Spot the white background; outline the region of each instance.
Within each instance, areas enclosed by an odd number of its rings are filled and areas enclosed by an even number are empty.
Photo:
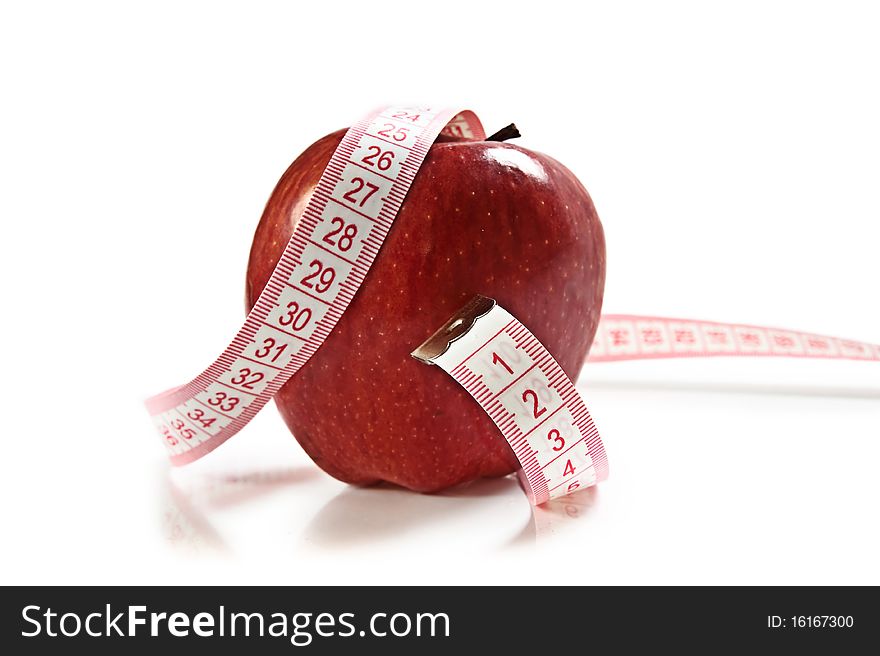
[[[384,102],[415,101],[473,107],[491,131],[514,120],[525,135],[520,145],[549,153],[568,165],[591,190],[609,241],[606,310],[736,321],[794,328],[876,342],[880,339],[877,302],[880,145],[879,22],[869,3],[559,3],[543,2],[339,3],[21,3],[0,9],[0,198],[3,311],[0,581],[4,583],[693,583],[880,583],[877,464],[880,460],[880,367],[872,363],[724,360],[587,365],[579,383],[608,446],[612,472],[608,483],[534,517],[513,479],[489,481],[433,497],[392,489],[354,489],[329,478],[308,460],[270,406],[237,438],[204,460],[170,474],[140,401],[195,374],[222,348],[242,319],[244,272],[252,232],[274,183],[292,159],[313,140]]]

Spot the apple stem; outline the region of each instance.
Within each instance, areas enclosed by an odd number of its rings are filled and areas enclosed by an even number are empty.
[[[521,135],[515,124],[512,123],[486,138],[487,141],[493,141],[502,142],[511,139],[520,137]]]

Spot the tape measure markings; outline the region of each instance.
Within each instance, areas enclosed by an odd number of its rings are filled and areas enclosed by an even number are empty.
[[[479,295],[454,315],[414,352],[413,356],[427,363],[437,365],[451,375],[482,407],[500,430],[520,463],[520,478],[531,502],[539,504],[603,480],[608,474],[607,457],[592,418],[573,384],[546,348],[518,321],[491,299]]]
[[[486,136],[473,113],[408,107],[397,107],[375,112],[352,126],[345,134],[321,176],[295,230],[264,289],[244,323],[227,348],[207,369],[187,384],[147,400],[147,406],[175,464],[183,464],[204,455],[240,430],[323,343],[360,287],[432,143],[447,123],[477,139]],[[364,164],[376,165],[375,172]],[[325,234],[321,225],[331,228]]]
[[[175,465],[202,457],[238,432],[315,353],[332,331],[363,282],[437,134],[484,140],[486,134],[473,112],[393,106],[373,113],[353,125],[345,134],[325,168],[271,276],[244,323],[225,350],[193,381],[147,400],[147,407]],[[506,438],[523,468],[518,472],[531,502],[540,503],[607,478],[608,462],[599,434],[582,398],[555,359],[522,324],[490,299],[477,297],[412,354],[422,360],[441,366],[477,400]],[[758,326],[631,315],[603,315],[588,360],[594,362],[657,358],[721,356],[781,356],[880,361],[880,346],[837,338]],[[499,363],[513,378],[496,390]],[[476,356],[490,347],[494,359],[490,368]]]
[[[749,325],[632,315],[603,315],[587,360],[594,362],[600,362],[642,359],[684,357],[740,356],[763,356],[880,361],[880,345],[797,331]]]

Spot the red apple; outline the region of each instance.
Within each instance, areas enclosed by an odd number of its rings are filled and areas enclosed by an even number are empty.
[[[420,491],[435,491],[480,477],[505,476],[516,469],[516,458],[497,428],[475,401],[443,370],[415,361],[409,354],[476,293],[492,297],[526,325],[555,357],[570,378],[575,379],[585,359],[599,321],[605,277],[605,245],[602,227],[588,192],[568,169],[548,156],[498,141],[443,141],[433,144],[365,281],[332,333],[311,359],[274,397],[287,426],[311,458],[330,475],[355,485],[386,481]],[[292,163],[272,193],[254,236],[247,273],[246,302],[250,310],[272,273],[325,166],[342,137],[343,130],[318,140]]]

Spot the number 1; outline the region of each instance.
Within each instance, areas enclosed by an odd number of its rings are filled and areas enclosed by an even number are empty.
[[[511,367],[499,356],[494,351],[492,354],[492,360],[493,364],[500,364],[506,369],[509,374],[513,375],[513,371]]]

